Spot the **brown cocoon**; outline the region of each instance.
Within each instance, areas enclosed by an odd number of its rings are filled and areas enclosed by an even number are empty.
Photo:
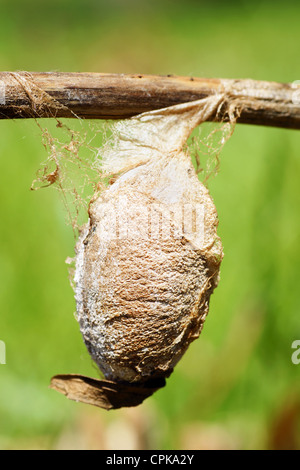
[[[218,219],[215,207],[206,187],[199,181],[189,156],[183,149],[188,136],[196,125],[205,120],[222,102],[222,96],[218,95],[208,99],[143,114],[124,123],[118,124],[114,146],[106,149],[103,155],[103,166],[106,170],[120,174],[112,185],[91,201],[89,212],[89,222],[82,231],[76,250],[76,290],[77,314],[82,335],[91,356],[104,374],[105,378],[114,382],[141,383],[169,376],[173,369],[192,341],[199,336],[209,309],[209,299],[219,280],[219,268],[223,255],[221,242],[217,234]]]

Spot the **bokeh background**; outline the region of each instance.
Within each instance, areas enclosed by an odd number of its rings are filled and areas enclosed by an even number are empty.
[[[66,224],[65,209],[59,193],[52,188],[31,192],[30,186],[41,163],[46,157],[38,127],[33,121],[1,121],[0,126],[0,338],[6,345],[6,364],[0,365],[0,449],[265,449],[300,448],[300,366],[292,363],[292,342],[300,338],[299,270],[300,262],[299,180],[300,176],[300,131],[238,125],[233,136],[223,149],[219,174],[207,182],[220,216],[219,233],[223,241],[225,255],[221,270],[221,282],[212,297],[210,312],[201,337],[192,344],[163,389],[137,408],[110,412],[70,401],[48,387],[51,376],[60,373],[78,373],[98,377],[85,348],[74,316],[75,304],[65,259],[74,254],[74,237],[71,227]],[[203,77],[242,78],[288,82],[300,79],[299,47],[300,41],[299,17],[300,5],[291,1],[241,1],[237,2],[156,0],[69,0],[17,0],[13,1],[0,0],[0,70],[5,71],[74,71],[189,75]]]

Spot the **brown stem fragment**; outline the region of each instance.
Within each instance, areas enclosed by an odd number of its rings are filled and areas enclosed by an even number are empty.
[[[14,118],[73,117],[96,119],[124,119],[148,111],[197,100],[219,93],[224,93],[226,98],[221,108],[211,119],[215,121],[222,121],[228,118],[233,109],[238,112],[237,122],[242,123],[296,129],[300,129],[300,84],[259,81],[248,79],[211,79],[175,76],[89,73],[69,73],[49,72],[43,73],[31,72],[0,72],[0,119]]]

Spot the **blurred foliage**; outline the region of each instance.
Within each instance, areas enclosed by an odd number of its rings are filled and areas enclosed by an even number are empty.
[[[225,256],[221,271],[221,281],[211,300],[210,313],[200,339],[193,343],[164,388],[136,409],[107,412],[72,402],[48,388],[50,377],[58,373],[79,373],[97,377],[97,372],[85,350],[74,315],[75,305],[64,260],[73,254],[75,240],[60,196],[53,188],[30,192],[30,186],[41,163],[46,157],[38,127],[31,121],[0,121],[0,206],[1,221],[0,244],[0,339],[6,342],[7,365],[0,365],[0,448],[148,448],[152,449],[225,448],[300,448],[300,408],[299,385],[300,367],[291,362],[291,343],[300,337],[299,303],[300,225],[299,217],[300,133],[295,131],[238,125],[233,136],[223,149],[219,174],[207,181],[220,217],[219,233],[223,241]],[[68,71],[169,74],[232,78],[247,78],[287,82],[299,79],[300,5],[295,2],[257,1],[250,2],[192,1],[94,0],[10,1],[2,0],[0,20],[0,70]]]

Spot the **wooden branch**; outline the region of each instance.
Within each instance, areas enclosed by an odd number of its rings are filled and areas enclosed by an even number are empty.
[[[217,121],[225,119],[231,109],[238,110],[239,117],[237,122],[242,123],[300,129],[300,94],[299,85],[243,79],[239,80],[225,79],[208,79],[188,77],[86,73],[59,73],[55,72],[41,73],[17,72],[19,73],[4,72],[0,74],[0,119],[14,118],[71,117],[106,119],[123,119],[147,111],[204,98],[216,93],[225,93],[225,101],[219,113],[213,119]]]

